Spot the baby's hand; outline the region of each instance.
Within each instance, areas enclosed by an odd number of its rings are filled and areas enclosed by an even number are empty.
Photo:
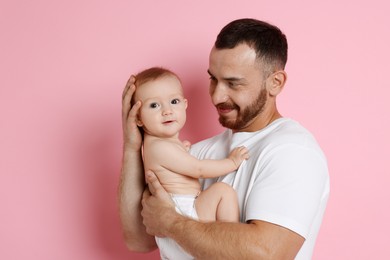
[[[239,147],[238,147],[232,150],[229,155],[228,158],[232,160],[236,166],[237,169],[243,161],[249,158],[249,152],[247,148],[243,146]]]
[[[191,143],[187,140],[185,140],[181,143],[183,143],[183,145],[188,153],[188,151],[189,151],[191,147]]]

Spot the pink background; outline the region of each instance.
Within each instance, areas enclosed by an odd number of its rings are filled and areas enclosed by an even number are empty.
[[[189,120],[182,137],[194,142],[221,131],[216,119],[216,114],[209,101],[207,68],[209,51],[219,30],[229,21],[243,17],[254,17],[275,23],[288,35],[290,49],[287,71],[289,76],[287,85],[279,100],[279,107],[283,115],[298,120],[315,134],[328,157],[331,179],[331,195],[313,259],[384,259],[390,256],[389,236],[390,230],[390,165],[388,157],[390,144],[390,86],[389,82],[390,38],[390,7],[387,0],[355,1],[292,1],[288,4],[281,1],[133,1],[101,1],[1,0],[0,5],[0,123],[0,259],[158,259],[157,253],[139,254],[128,252],[122,240],[117,210],[116,195],[121,159],[121,93],[129,75],[149,66],[162,65],[174,70],[182,77],[189,102]]]

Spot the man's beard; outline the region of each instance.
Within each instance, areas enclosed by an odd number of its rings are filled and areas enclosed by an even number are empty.
[[[246,107],[241,111],[239,107],[235,104],[231,104],[227,103],[219,104],[219,106],[227,108],[232,108],[237,110],[237,118],[234,120],[226,118],[222,116],[219,117],[219,121],[221,125],[227,128],[234,130],[239,130],[244,128],[248,126],[248,124],[264,110],[264,107],[267,100],[268,92],[263,85],[260,92],[256,100]]]

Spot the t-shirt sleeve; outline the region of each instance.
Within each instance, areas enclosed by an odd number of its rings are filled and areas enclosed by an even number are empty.
[[[328,172],[326,159],[314,150],[307,147],[294,144],[286,144],[273,149],[268,155],[264,163],[256,168],[257,175],[247,201],[245,209],[246,221],[253,220],[262,220],[282,226],[291,230],[306,238],[310,231],[310,227],[318,213],[321,202],[327,192],[326,190],[328,178]]]

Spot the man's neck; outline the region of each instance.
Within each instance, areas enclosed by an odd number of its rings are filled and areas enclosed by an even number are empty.
[[[282,115],[278,112],[279,111],[275,108],[272,113],[271,113],[264,111],[255,118],[247,126],[242,129],[237,129],[239,130],[232,129],[233,133],[240,132],[255,132],[260,130],[266,127],[274,121],[280,118],[282,118]]]

